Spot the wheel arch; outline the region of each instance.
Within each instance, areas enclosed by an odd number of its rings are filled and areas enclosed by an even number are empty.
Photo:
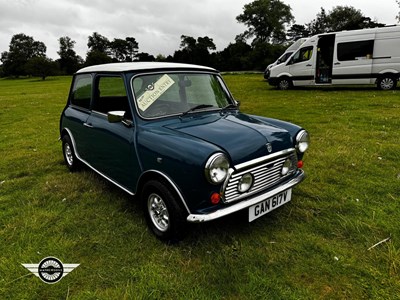
[[[181,192],[179,188],[175,182],[167,175],[159,171],[155,170],[148,170],[143,173],[140,177],[137,185],[136,192],[135,194],[139,196],[142,194],[143,188],[148,181],[155,180],[160,181],[167,185],[179,200],[180,203],[187,212],[189,214],[191,213]]]

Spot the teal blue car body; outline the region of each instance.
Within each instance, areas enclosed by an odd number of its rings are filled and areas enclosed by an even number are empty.
[[[123,63],[89,67],[79,71],[74,76],[69,97],[60,119],[60,137],[68,137],[75,156],[65,154],[67,163],[74,158],[132,195],[140,195],[143,187],[150,180],[162,180],[173,191],[184,210],[186,220],[190,222],[209,221],[242,209],[282,190],[291,188],[303,180],[304,174],[300,164],[305,150],[299,149],[299,143],[304,142],[300,136],[307,135],[305,130],[299,126],[287,122],[259,116],[249,115],[240,112],[238,102],[233,98],[218,72],[214,69],[192,65],[157,63]],[[286,175],[280,168],[272,182],[265,178],[254,191],[233,192],[233,198],[228,200],[229,178],[239,171],[244,170],[256,173],[249,175],[250,185],[257,185],[259,164],[264,169],[273,168],[276,159],[289,161],[290,169]],[[174,100],[163,102],[162,98],[176,88],[176,96],[189,102],[190,95],[189,86],[207,83],[208,93],[218,98],[216,104],[201,104],[201,100],[193,100],[201,106],[193,108],[188,102],[183,104]],[[213,172],[221,172],[226,178],[215,184],[206,174],[208,161],[215,154],[222,155],[230,164],[226,170],[217,167]],[[189,111],[171,107],[171,103],[193,109]],[[219,195],[221,201],[210,201],[210,197],[215,194]],[[121,89],[110,87],[113,80],[121,85]],[[194,99],[203,94],[195,86]],[[160,110],[150,111],[159,104]],[[107,104],[102,107],[99,103],[104,100]],[[126,102],[116,105],[122,98]],[[99,97],[101,87],[105,89]]]

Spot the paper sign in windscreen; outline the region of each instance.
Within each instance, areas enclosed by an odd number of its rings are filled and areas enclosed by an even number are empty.
[[[165,74],[155,83],[149,86],[145,92],[138,98],[137,102],[140,110],[145,111],[166,91],[175,83],[171,77],[166,74]]]

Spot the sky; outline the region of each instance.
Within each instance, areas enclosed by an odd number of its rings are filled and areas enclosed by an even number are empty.
[[[0,52],[8,51],[11,39],[14,34],[23,33],[32,37],[37,41],[44,42],[47,47],[47,56],[54,59],[58,58],[59,43],[58,39],[63,36],[68,36],[76,42],[74,49],[82,58],[86,58],[88,37],[95,31],[111,40],[117,38],[134,37],[139,44],[139,52],[146,52],[155,56],[159,54],[166,55],[173,55],[174,51],[179,49],[181,34],[197,38],[207,36],[213,39],[218,51],[222,50],[234,41],[235,37],[246,30],[245,26],[236,22],[236,17],[243,12],[244,5],[253,2],[249,0],[163,0],[51,0],[0,0]],[[313,20],[320,11],[322,6],[328,13],[334,7],[340,5],[353,7],[360,10],[364,15],[384,24],[397,24],[396,16],[400,10],[395,0],[312,0],[307,1],[299,0],[280,0],[290,6],[297,23],[302,25]]]

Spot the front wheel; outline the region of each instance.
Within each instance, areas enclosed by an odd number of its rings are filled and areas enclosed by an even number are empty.
[[[287,90],[291,88],[293,84],[292,83],[291,79],[287,78],[284,78],[280,79],[277,86],[279,90]]]
[[[384,76],[386,77],[381,77],[378,81],[377,85],[379,89],[384,90],[391,90],[396,88],[397,82],[396,78],[395,78],[391,76]]]
[[[151,180],[144,185],[141,197],[143,208],[147,223],[152,232],[161,240],[171,242],[175,242],[181,240],[185,235],[188,225],[186,221],[187,214],[181,207],[177,201],[179,200],[165,183],[159,181]]]

